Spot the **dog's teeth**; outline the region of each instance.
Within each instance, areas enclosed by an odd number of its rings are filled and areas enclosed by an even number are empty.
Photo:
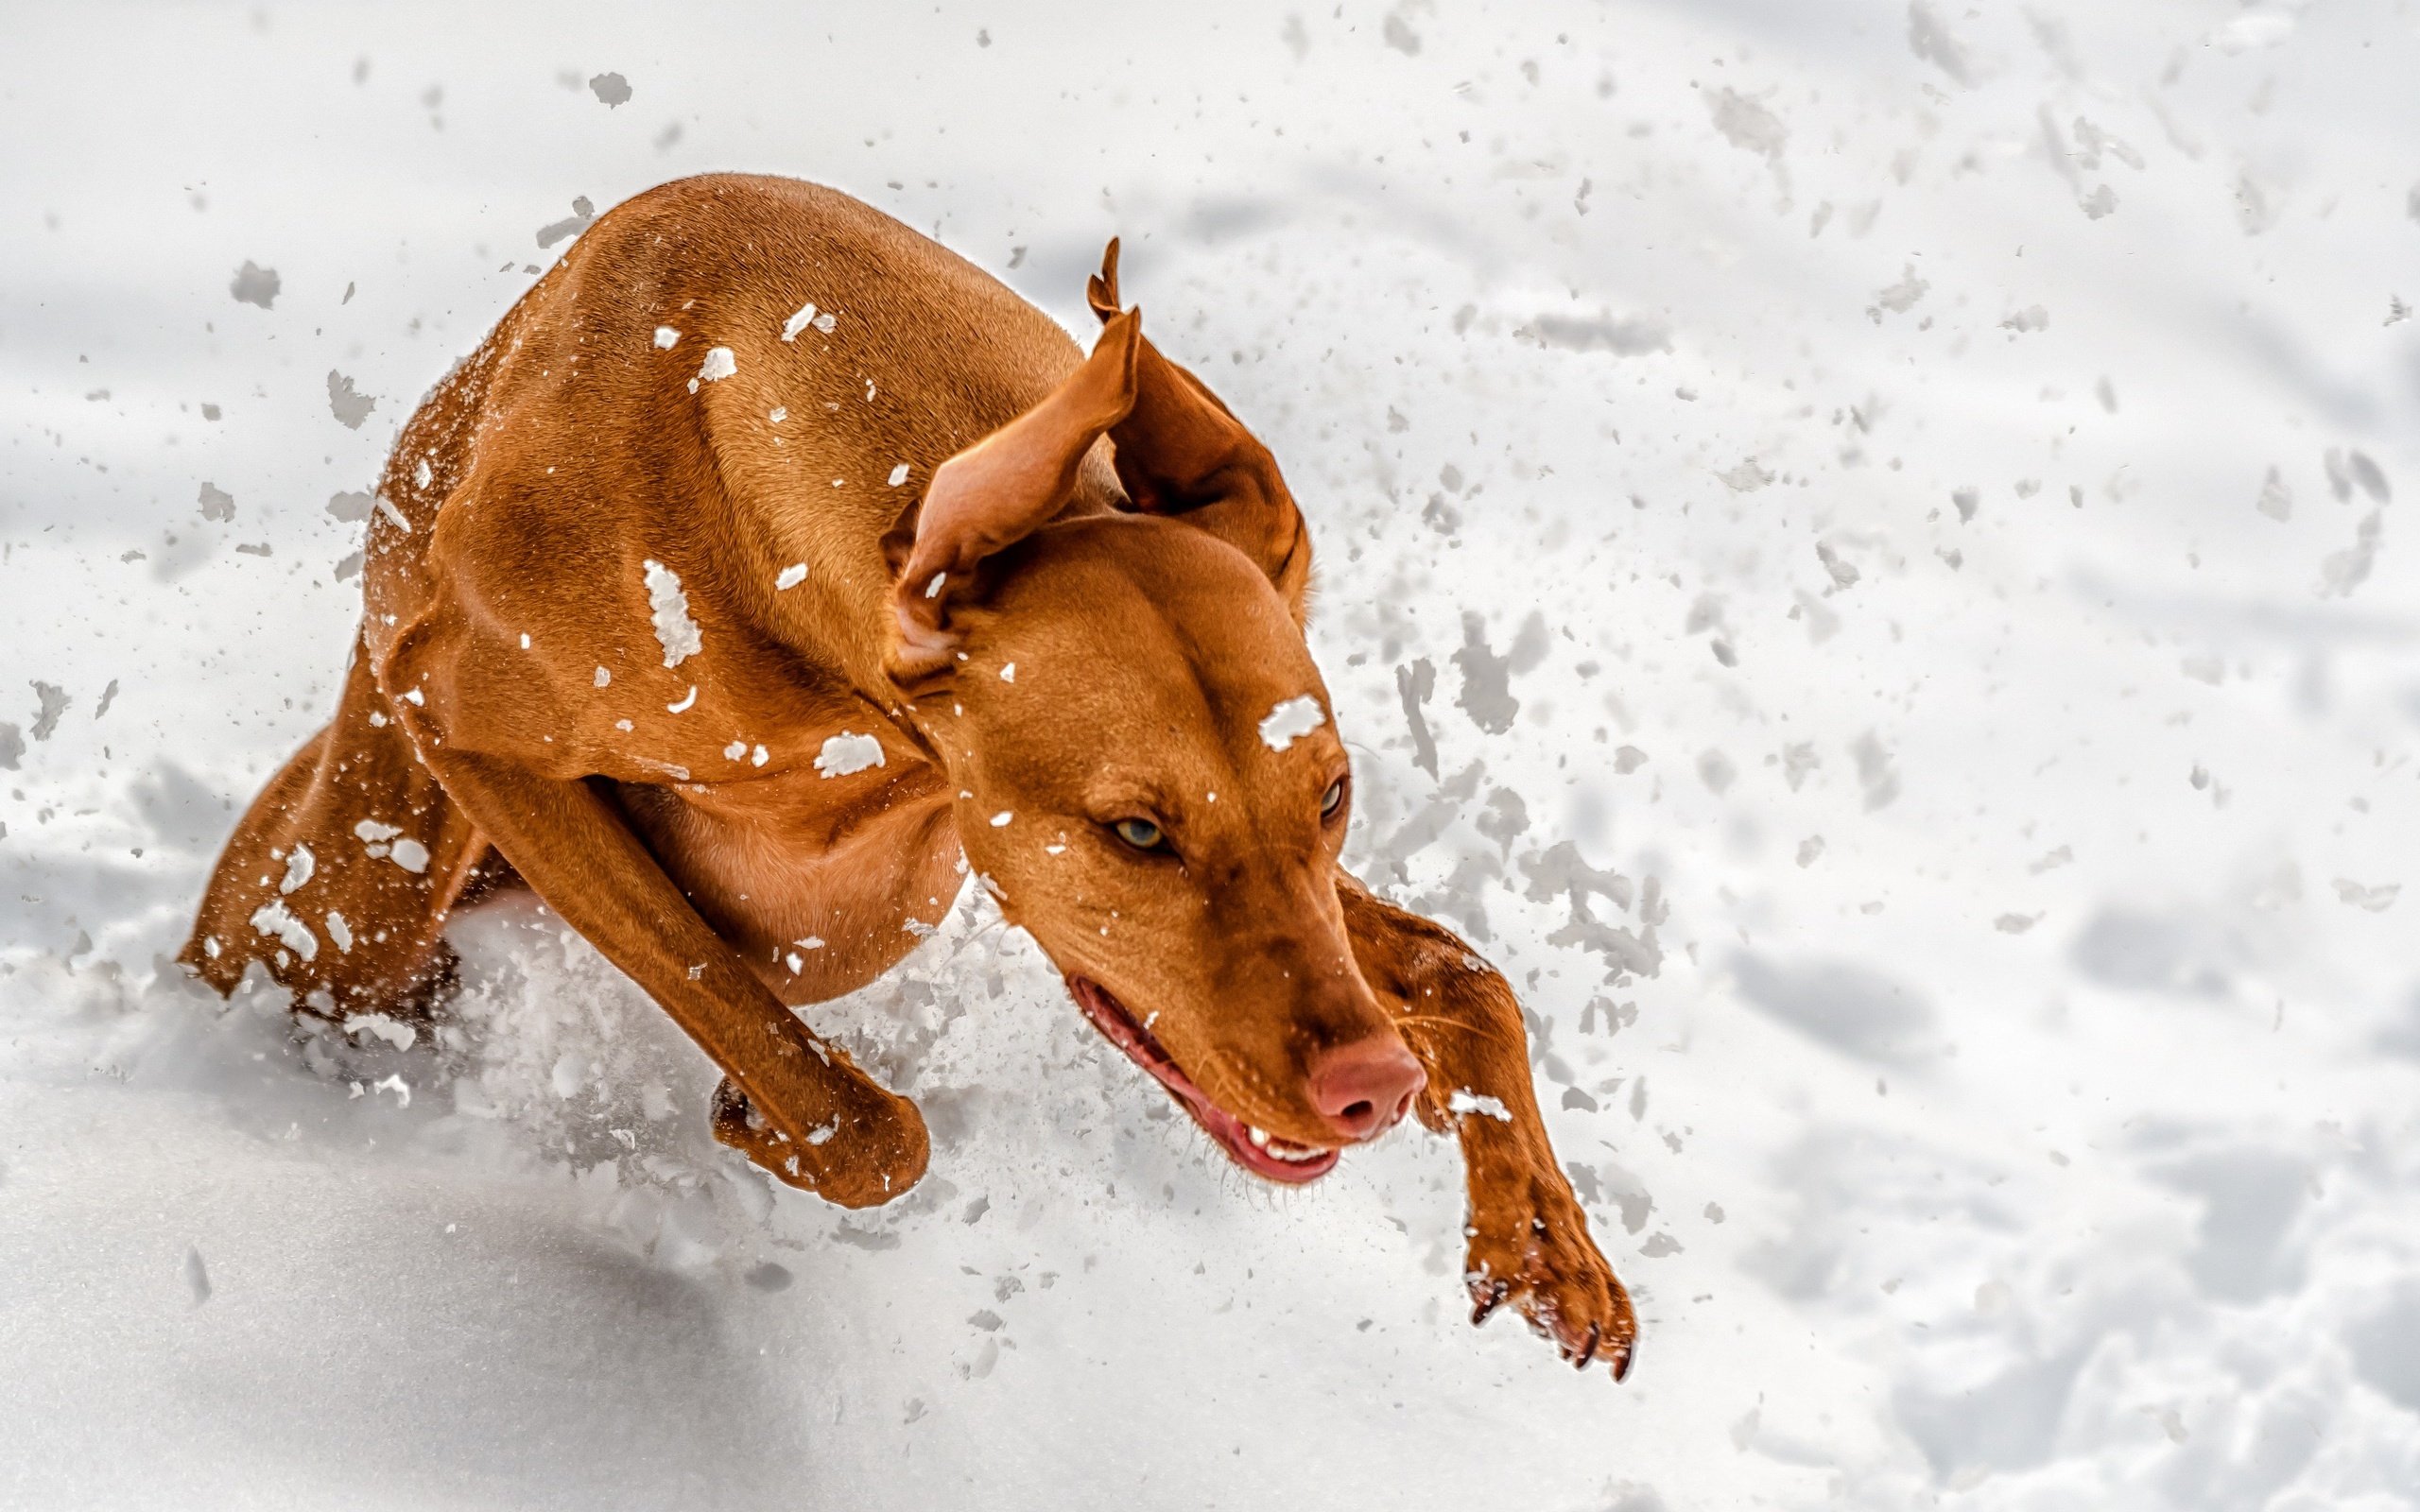
[[[1276,1158],[1295,1163],[1308,1162],[1324,1157],[1332,1152],[1324,1148],[1303,1146],[1295,1146],[1284,1148],[1271,1148],[1267,1152]]]
[[[1248,1126],[1248,1133],[1253,1144],[1265,1150],[1269,1145],[1270,1135],[1264,1130],[1256,1126]]]

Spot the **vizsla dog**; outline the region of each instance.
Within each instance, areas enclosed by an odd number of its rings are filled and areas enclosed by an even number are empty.
[[[1250,1174],[1308,1183],[1409,1112],[1458,1136],[1468,1168],[1467,1280],[1478,1322],[1510,1300],[1573,1362],[1629,1368],[1635,1318],[1553,1155],[1533,1097],[1522,1017],[1507,982],[1449,932],[1374,897],[1338,863],[1354,795],[1346,751],[1303,633],[1312,546],[1271,454],[1118,302],[1115,242],[1088,292],[1103,325],[1089,357],[1041,312],[954,253],[841,193],[782,179],[711,175],[655,188],[602,216],[416,411],[385,471],[369,527],[362,628],[336,715],[256,799],[218,863],[182,960],[223,995],[256,960],[314,1016],[426,1015],[444,982],[448,912],[493,887],[526,885],[652,996],[722,1070],[712,1130],[778,1179],[851,1208],[891,1200],[919,1180],[929,1148],[917,1107],[878,1085],[791,1011],[863,987],[898,962],[947,910],[969,869],[1063,971],[1077,1005]]]

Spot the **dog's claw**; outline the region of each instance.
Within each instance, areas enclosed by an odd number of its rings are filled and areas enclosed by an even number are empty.
[[[1614,1378],[1617,1383],[1625,1381],[1635,1359],[1635,1349],[1634,1341],[1628,1341],[1616,1346],[1612,1355],[1612,1370]]]
[[[1504,1303],[1512,1302],[1536,1332],[1552,1341],[1562,1361],[1583,1372],[1599,1363],[1610,1366],[1616,1380],[1627,1374],[1636,1326],[1631,1299],[1588,1234],[1586,1215],[1561,1182],[1541,1172],[1520,1185],[1478,1192],[1474,1200],[1471,1245],[1463,1268],[1475,1304],[1474,1323],[1483,1320]]]

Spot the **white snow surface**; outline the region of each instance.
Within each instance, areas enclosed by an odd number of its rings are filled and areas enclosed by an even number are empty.
[[[436,0],[407,28],[356,7],[15,7],[0,163],[0,1504],[54,1507],[1070,1506],[1666,1509],[2310,1509],[2420,1506],[2420,774],[2419,321],[2387,322],[2420,289],[2420,36],[2409,5],[1774,0],[775,9],[495,8]],[[370,487],[403,416],[533,280],[538,228],[682,173],[734,165],[808,176],[863,195],[1090,334],[1082,280],[1120,233],[1126,298],[1281,458],[1320,551],[1312,638],[1357,773],[1348,860],[1376,887],[1459,928],[1524,994],[1541,1106],[1646,1331],[1630,1383],[1575,1376],[1507,1315],[1474,1332],[1460,1289],[1461,1167],[1450,1144],[1404,1129],[1297,1194],[1253,1186],[1089,1026],[978,887],[890,979],[808,1016],[926,1110],[932,1172],[890,1208],[847,1214],[758,1177],[704,1133],[711,1067],[627,981],[526,900],[459,919],[464,988],[433,1036],[296,1035],[274,991],[221,1006],[164,967],[234,816],[330,711],[358,613],[361,533],[323,501]],[[306,877],[268,924],[299,944],[330,906]],[[382,401],[357,433],[329,421],[326,372]],[[229,295],[245,263],[279,275],[270,308]],[[577,80],[621,70],[632,100],[608,112]],[[196,511],[203,479],[243,502],[233,522]]]

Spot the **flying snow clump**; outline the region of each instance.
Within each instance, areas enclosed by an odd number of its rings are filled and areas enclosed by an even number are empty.
[[[702,647],[701,631],[690,615],[688,601],[677,574],[655,559],[643,561],[646,586],[648,593],[654,630],[665,654],[664,665],[668,669],[677,667],[685,658],[699,653]]]
[[[1326,713],[1315,696],[1305,695],[1278,703],[1259,724],[1259,732],[1265,744],[1273,751],[1285,751],[1297,739],[1311,732],[1326,721]]]

